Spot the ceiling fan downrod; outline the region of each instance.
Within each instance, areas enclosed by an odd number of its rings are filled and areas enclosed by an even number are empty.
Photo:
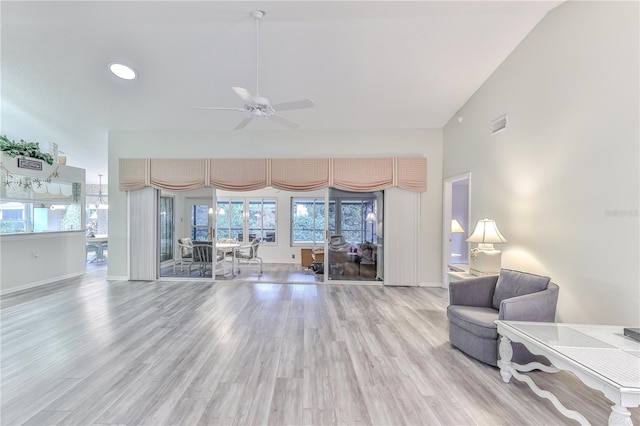
[[[259,96],[259,63],[260,41],[260,23],[261,19],[265,16],[265,12],[261,10],[255,10],[251,12],[251,16],[255,19],[256,23],[256,96]]]

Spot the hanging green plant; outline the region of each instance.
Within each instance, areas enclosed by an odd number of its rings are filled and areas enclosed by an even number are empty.
[[[5,135],[0,135],[0,150],[10,157],[15,157],[19,156],[24,157],[28,157],[42,160],[51,165],[52,165],[54,161],[52,156],[48,153],[44,153],[40,150],[39,143],[35,142],[27,142],[23,140],[16,142],[7,138]]]

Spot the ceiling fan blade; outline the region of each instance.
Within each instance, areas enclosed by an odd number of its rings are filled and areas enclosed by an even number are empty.
[[[253,117],[251,116],[244,118],[235,128],[235,130],[239,130],[243,129],[252,121]]]
[[[314,102],[308,99],[304,99],[306,100],[295,101],[277,104],[271,107],[276,111],[284,111],[298,109],[309,108],[314,107]]]
[[[249,92],[249,91],[241,87],[232,87],[232,88],[236,93],[239,96],[247,103],[250,104],[254,104],[256,103],[253,97]]]
[[[271,114],[268,118],[286,127],[294,129],[300,127],[300,124],[297,123],[291,120],[285,118],[281,116],[275,114]]]
[[[196,109],[213,110],[225,110],[234,111],[245,112],[248,110],[241,108],[232,108],[216,107],[212,107],[201,106],[197,107],[193,107]]]

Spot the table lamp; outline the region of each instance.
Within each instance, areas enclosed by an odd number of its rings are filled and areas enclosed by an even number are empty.
[[[451,224],[451,233],[464,233],[465,231],[463,227],[461,225],[456,219],[452,219]]]
[[[478,243],[478,247],[471,250],[470,266],[469,273],[473,275],[478,276],[498,274],[501,268],[501,251],[495,249],[493,245],[494,244],[507,242],[506,238],[500,233],[494,220],[485,218],[478,221],[472,235],[465,241]]]

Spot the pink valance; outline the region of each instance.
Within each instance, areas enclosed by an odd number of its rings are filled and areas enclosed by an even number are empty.
[[[272,159],[270,168],[271,172],[271,185],[273,188],[291,191],[311,191],[329,187],[329,159]]]
[[[181,191],[199,189],[205,187],[205,174],[206,160],[202,159],[150,159],[150,186],[159,189],[174,191]]]
[[[132,191],[141,189],[150,185],[146,179],[148,175],[148,159],[119,159],[119,187],[121,191]]]
[[[423,157],[404,157],[404,158],[395,158],[396,164],[394,168],[397,172],[397,187],[405,190],[417,192],[425,192],[427,189],[427,182],[426,178],[427,174],[427,159]]]
[[[176,191],[184,191],[210,187],[233,191],[243,191],[256,190],[269,187],[290,191],[310,191],[329,187],[356,192],[369,192],[395,187],[414,192],[424,192],[427,188],[427,163],[425,157],[406,157],[404,158],[350,158],[328,159],[120,159],[119,164],[120,190],[125,191],[137,190],[146,187]]]
[[[360,159],[346,158],[344,159],[333,159],[333,183],[331,186],[338,189],[357,192],[368,192],[385,189],[393,186],[393,158],[376,158]]]
[[[210,176],[209,185],[221,189],[233,191],[246,191],[262,189],[267,187],[267,164],[268,160],[264,159],[210,159],[209,172]]]

